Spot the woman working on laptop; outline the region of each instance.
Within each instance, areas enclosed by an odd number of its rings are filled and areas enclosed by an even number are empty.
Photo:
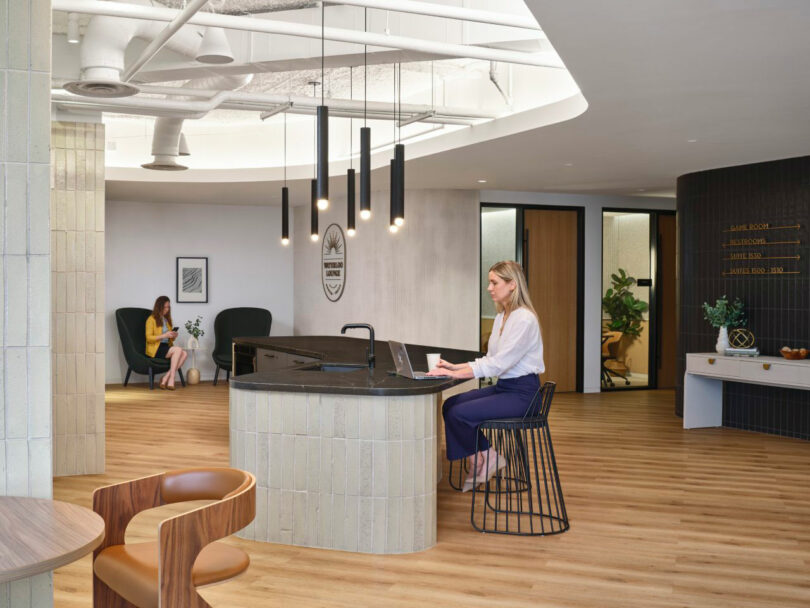
[[[475,458],[477,425],[487,419],[522,417],[541,387],[538,375],[544,371],[542,337],[537,315],[531,303],[525,278],[521,268],[515,261],[501,261],[492,266],[488,274],[489,281],[487,289],[493,300],[497,311],[488,345],[487,355],[469,363],[453,364],[443,360],[427,375],[447,375],[461,379],[498,376],[497,385],[462,393],[449,398],[443,405],[448,459],[453,460],[469,457],[469,476],[464,483],[463,491],[470,491],[476,478],[480,483],[488,479],[507,463],[488,444],[482,434],[478,444],[484,448],[477,456],[477,472]]]

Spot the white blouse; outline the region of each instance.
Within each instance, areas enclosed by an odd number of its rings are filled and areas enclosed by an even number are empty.
[[[510,313],[501,335],[504,312],[499,313],[494,321],[491,335],[489,339],[487,355],[469,363],[476,378],[496,376],[505,379],[514,378],[530,374],[539,374],[544,372],[543,347],[539,324],[534,314],[528,309],[521,307]]]

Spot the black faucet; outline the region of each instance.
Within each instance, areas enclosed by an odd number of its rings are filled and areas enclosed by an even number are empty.
[[[373,369],[375,365],[374,342],[375,336],[374,329],[371,324],[363,323],[347,323],[341,329],[341,334],[345,334],[347,329],[360,328],[364,328],[368,329],[370,333],[369,346],[367,350],[368,360],[368,365],[370,369]]]

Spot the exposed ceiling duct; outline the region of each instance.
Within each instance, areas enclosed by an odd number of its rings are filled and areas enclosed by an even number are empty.
[[[177,157],[190,155],[187,144],[182,133],[182,129],[185,118],[179,117],[158,117],[155,121],[152,145],[153,162],[140,165],[145,169],[171,171],[177,171],[189,168],[176,162]],[[218,75],[207,78],[193,80],[185,83],[185,89],[221,90],[218,94],[222,97],[232,90],[243,87],[251,81],[253,75],[237,76],[226,76]]]
[[[139,87],[127,82],[134,66],[125,69],[125,52],[133,39],[140,38],[153,42],[166,31],[166,26],[160,22],[96,15],[90,21],[83,37],[80,52],[80,80],[67,83],[63,88],[75,94],[90,97],[110,98],[131,96],[139,92]],[[204,28],[194,27],[184,27],[156,45],[155,53],[163,46],[191,58],[196,58],[200,53],[204,39]],[[213,63],[224,63],[213,59],[216,53],[222,53],[222,57],[233,57],[224,35],[220,37],[215,33],[210,43],[211,49],[205,48],[204,57]],[[154,6],[150,0],[128,0],[129,6],[135,2],[146,7]]]

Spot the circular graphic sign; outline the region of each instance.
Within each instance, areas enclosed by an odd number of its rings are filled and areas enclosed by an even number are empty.
[[[324,292],[329,300],[335,302],[339,300],[344,290],[346,274],[346,243],[343,231],[339,225],[333,223],[326,228],[322,242],[322,261],[321,265],[322,283]]]

